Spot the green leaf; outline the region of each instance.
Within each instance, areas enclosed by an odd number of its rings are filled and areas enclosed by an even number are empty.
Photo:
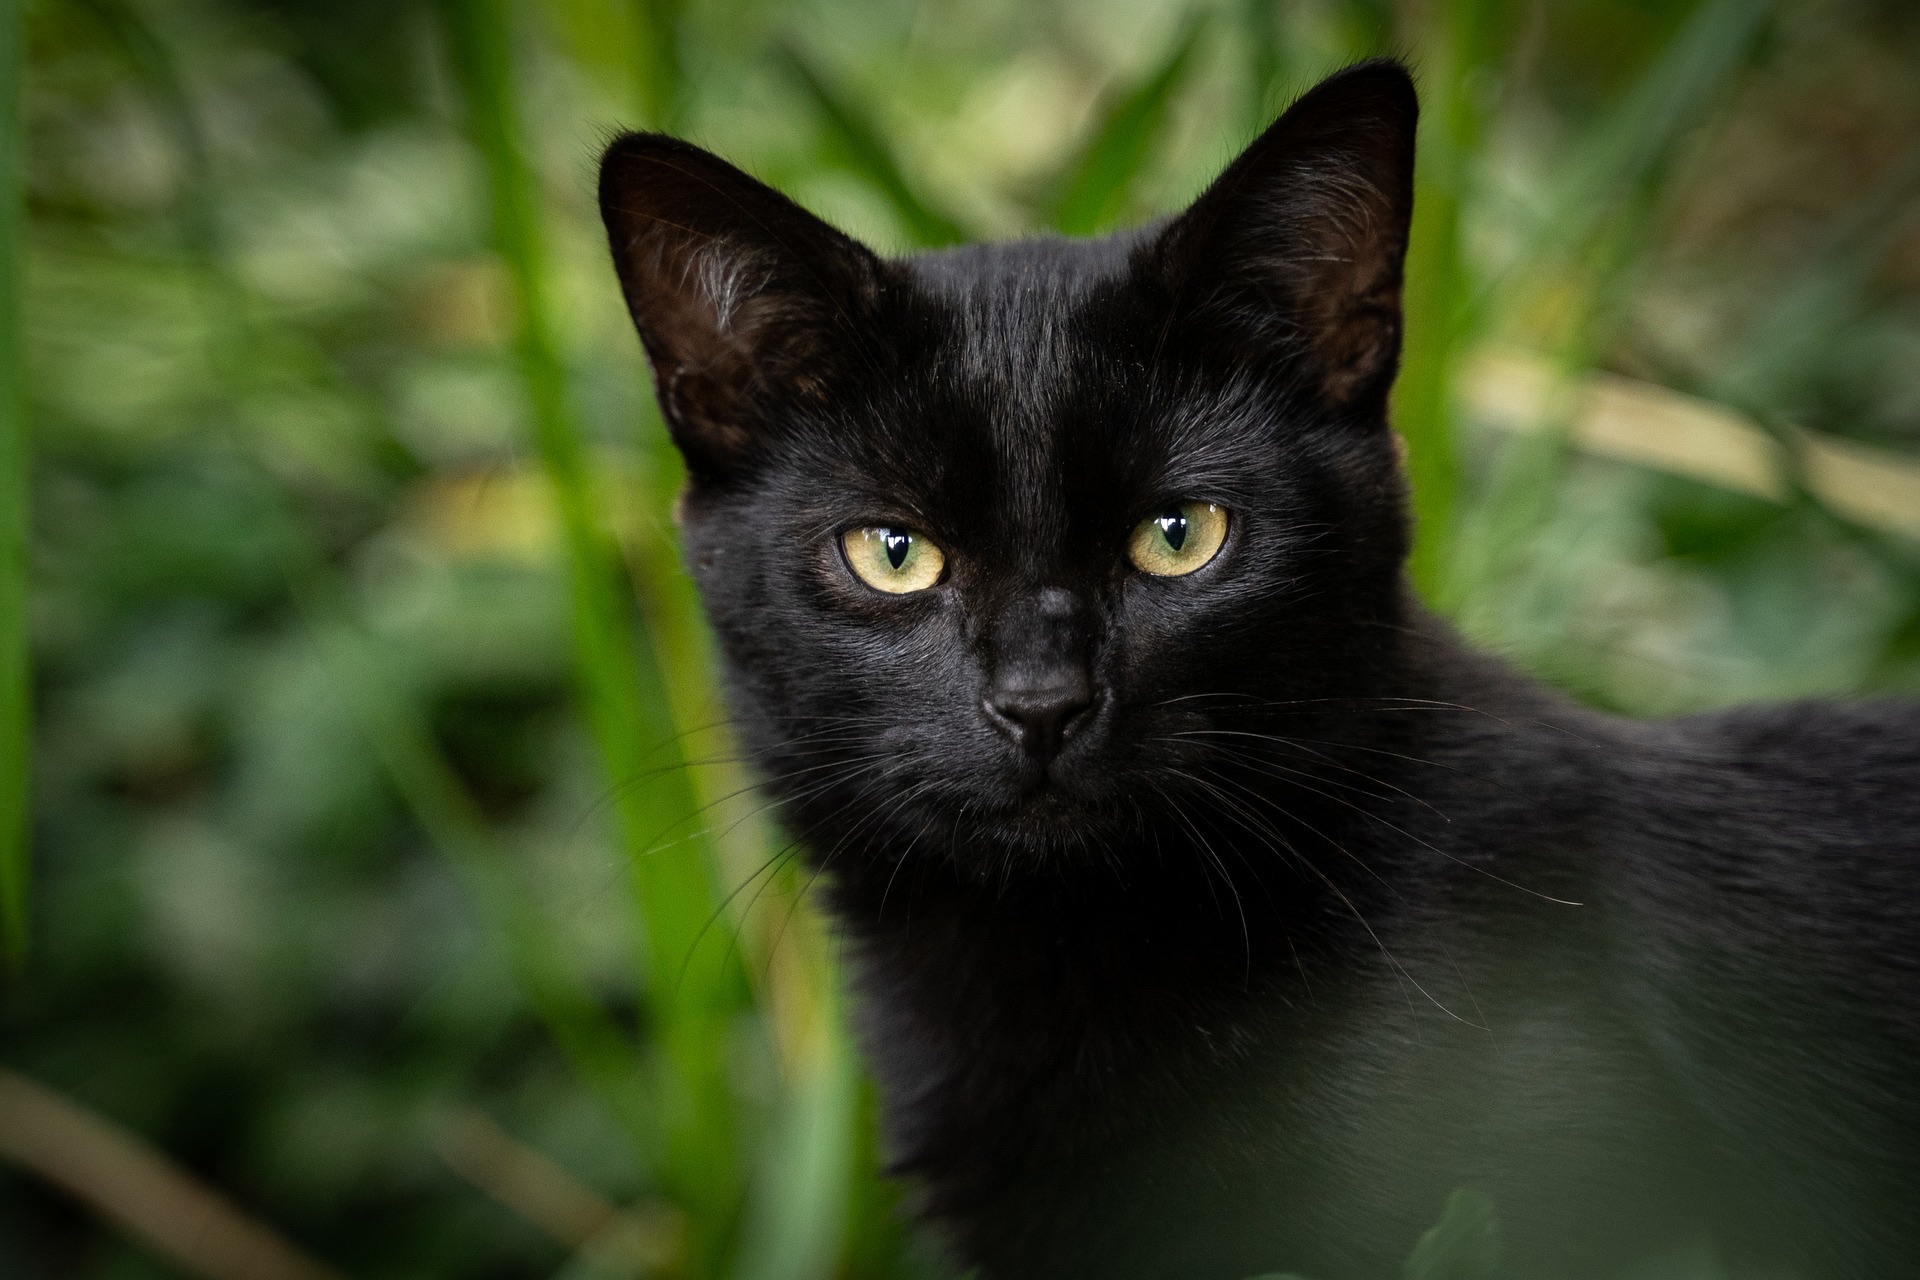
[[[1050,226],[1066,235],[1092,235],[1108,229],[1127,211],[1135,185],[1162,131],[1173,96],[1185,78],[1205,23],[1198,19],[1191,23],[1161,66],[1140,85],[1110,101],[1099,113],[1099,121],[1076,160],[1067,167],[1045,219]]]
[[[1449,1197],[1440,1220],[1423,1234],[1406,1262],[1405,1280],[1488,1280],[1497,1273],[1502,1252],[1495,1209],[1491,1198],[1468,1187],[1455,1190]]]
[[[848,96],[833,85],[796,49],[783,43],[777,51],[783,63],[819,113],[842,165],[872,183],[887,198],[915,241],[922,246],[935,247],[956,244],[967,238],[961,226],[926,203],[914,190],[874,120]]]
[[[31,725],[28,636],[28,442],[23,381],[22,334],[22,115],[23,31],[19,0],[0,0],[0,951],[16,971],[24,962],[28,932],[30,765]]]

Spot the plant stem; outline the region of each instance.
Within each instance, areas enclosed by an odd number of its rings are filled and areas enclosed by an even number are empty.
[[[1453,389],[1466,287],[1460,251],[1460,220],[1469,159],[1478,140],[1483,113],[1482,91],[1491,62],[1501,0],[1463,0],[1426,13],[1422,41],[1432,50],[1421,121],[1414,215],[1404,294],[1406,340],[1393,400],[1393,423],[1407,444],[1416,537],[1408,568],[1415,586],[1428,601],[1438,603],[1446,591],[1446,566],[1456,518],[1458,482],[1453,425]]]
[[[649,751],[649,741],[673,743],[664,678],[645,634],[636,634],[615,543],[600,520],[567,379],[548,320],[544,250],[534,177],[521,153],[505,0],[442,0],[456,71],[465,93],[470,133],[486,164],[495,246],[514,286],[518,358],[531,414],[535,447],[558,505],[567,560],[579,698],[611,784],[620,836],[629,860],[636,915],[644,936],[643,976],[652,1025],[662,1056],[662,1170],[670,1192],[683,1202],[700,1238],[691,1242],[685,1275],[712,1273],[739,1184],[728,1097],[719,1055],[726,1021],[740,999],[741,987],[706,849],[693,822],[697,807],[678,751]]]

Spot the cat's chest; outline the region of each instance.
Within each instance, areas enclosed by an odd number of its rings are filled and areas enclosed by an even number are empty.
[[[1214,964],[1183,953],[1183,939],[1146,928],[1118,929],[1097,939],[1068,928],[1002,931],[990,940],[928,937],[857,952],[855,966],[864,1036],[891,1113],[894,1152],[903,1168],[926,1170],[981,1163],[988,1148],[1019,1164],[1044,1161],[1047,1148],[1085,1152],[1137,1144],[1141,1129],[1165,1124],[1181,1098],[1215,1091],[1257,1055],[1273,1051],[1276,1019],[1292,998],[1264,967],[1225,977]]]
[[[1171,973],[1151,939],[1140,939],[1134,963],[1062,945],[999,953],[992,963],[870,970],[864,976],[867,1036],[889,1112],[893,1158],[919,1184],[927,1209],[976,1256],[1042,1260],[1067,1247],[1049,1266],[1069,1268],[1098,1257],[1107,1274],[1143,1274],[1088,1240],[1155,1242],[1162,1274],[1238,1276],[1317,1259],[1328,1242],[1380,1241],[1384,1257],[1415,1239],[1455,1186],[1473,1184],[1519,1205],[1552,1183],[1560,1200],[1579,1201],[1558,1171],[1573,1166],[1612,1176],[1614,1153],[1642,1151],[1671,1110],[1644,1087],[1649,1074],[1629,1031],[1561,982],[1551,992],[1492,989],[1453,969],[1451,979],[1415,958],[1362,957],[1309,991],[1279,968],[1250,970],[1242,980]],[[1569,1224],[1560,1204],[1528,1203],[1528,1218]]]

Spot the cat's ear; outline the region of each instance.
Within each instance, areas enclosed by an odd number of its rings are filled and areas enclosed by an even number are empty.
[[[696,479],[721,476],[747,461],[767,420],[783,406],[820,397],[846,352],[858,344],[880,286],[884,266],[874,254],[774,190],[697,146],[657,134],[628,134],[614,141],[602,158],[599,187],[600,208],[626,301],[653,368],[656,390],[669,429]]]
[[[1242,153],[1195,203],[1142,248],[1137,261],[1165,292],[1186,332],[1217,332],[1220,324],[1264,360],[1283,352],[1302,361],[1309,385],[1334,412],[1367,412],[1383,401],[1397,365],[1401,336],[1401,283],[1412,209],[1416,95],[1408,72],[1397,62],[1375,60],[1338,73],[1307,93]]]

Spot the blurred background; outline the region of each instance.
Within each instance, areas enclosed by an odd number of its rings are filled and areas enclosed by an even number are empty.
[[[1661,715],[1755,699],[1920,690],[1920,9],[1906,0],[1426,0],[0,0],[0,205],[23,213],[0,221],[0,923],[0,1275],[37,1278],[900,1277],[939,1274],[875,1172],[871,1097],[842,1032],[831,938],[806,906],[806,880],[734,758],[666,511],[678,483],[590,199],[597,150],[621,127],[665,128],[710,146],[884,251],[1045,231],[1088,234],[1180,207],[1295,93],[1359,56],[1407,57],[1425,98],[1407,355],[1395,409],[1418,484],[1418,586],[1473,637],[1601,708]]]

